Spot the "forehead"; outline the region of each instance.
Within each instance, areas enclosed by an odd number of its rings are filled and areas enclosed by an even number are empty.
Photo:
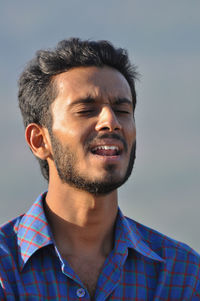
[[[123,75],[117,70],[109,67],[77,67],[65,72],[60,74],[55,77],[54,82],[55,82],[58,94],[58,98],[63,98],[64,97],[66,101],[72,102],[78,98],[85,98],[87,95],[94,98],[103,97],[115,98],[118,97],[125,97],[131,100],[132,98],[130,87],[127,81]]]

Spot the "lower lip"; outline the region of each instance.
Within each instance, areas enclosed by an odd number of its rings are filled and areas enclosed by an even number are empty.
[[[104,156],[100,155],[92,154],[93,157],[102,161],[106,162],[110,162],[114,163],[115,162],[119,162],[121,159],[121,155],[111,156]]]

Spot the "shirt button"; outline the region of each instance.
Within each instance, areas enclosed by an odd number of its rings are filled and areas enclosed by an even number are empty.
[[[85,296],[85,290],[83,288],[79,288],[78,290],[77,288],[76,295],[81,298]]]

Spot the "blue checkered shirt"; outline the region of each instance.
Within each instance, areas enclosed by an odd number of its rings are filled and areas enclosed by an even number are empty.
[[[185,244],[175,241],[124,216],[119,209],[116,222],[115,239],[114,247],[105,262],[100,274],[96,288],[95,300],[99,301],[108,300],[164,301],[193,300],[200,300],[200,256]],[[43,206],[46,194],[42,194],[36,201],[27,213],[3,225],[0,230],[0,300],[81,300],[86,301],[90,300],[89,293],[81,280],[59,253],[54,243],[49,225],[46,218]]]

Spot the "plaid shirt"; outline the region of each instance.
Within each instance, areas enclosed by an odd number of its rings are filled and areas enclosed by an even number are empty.
[[[173,240],[130,219],[124,217],[119,209],[116,225],[114,248],[106,260],[103,267],[97,283],[95,299],[100,301],[107,300],[158,300],[170,300],[200,300],[200,256],[187,246]],[[60,255],[54,243],[49,225],[44,212],[43,203],[46,194],[42,194],[36,201],[28,212],[1,227],[0,236],[0,300],[81,300],[85,301],[90,299],[87,289],[65,260]]]

